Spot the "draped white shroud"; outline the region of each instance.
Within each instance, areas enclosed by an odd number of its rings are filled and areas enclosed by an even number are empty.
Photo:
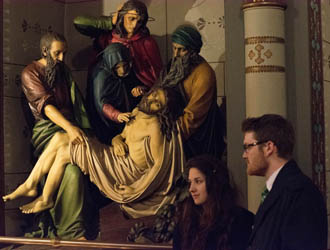
[[[164,135],[162,161],[155,161],[151,154],[149,139],[147,136],[144,140],[145,165],[138,167],[134,162],[129,155],[122,157],[115,155],[112,146],[102,144],[95,138],[89,138],[85,137],[85,145],[81,144],[71,145],[71,162],[79,166],[84,174],[89,175],[90,179],[100,190],[106,196],[115,202],[120,203],[123,210],[133,218],[155,215],[161,206],[175,202],[176,194],[175,186],[176,182],[183,173],[185,161],[183,147],[180,132],[177,134],[172,133],[171,141],[167,141]],[[156,165],[155,162],[161,162]]]

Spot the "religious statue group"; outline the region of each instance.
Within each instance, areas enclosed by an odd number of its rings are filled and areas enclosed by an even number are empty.
[[[43,214],[38,230],[34,232],[34,236],[45,237],[59,237],[63,239],[78,239],[91,238],[97,234],[89,232],[99,223],[88,217],[100,208],[93,200],[96,185],[100,195],[120,204],[123,211],[133,219],[156,214],[163,206],[175,203],[181,188],[177,184],[184,172],[185,161],[197,155],[208,154],[220,159],[225,149],[224,135],[225,131],[225,121],[217,103],[215,72],[199,53],[203,44],[201,36],[197,29],[189,25],[181,25],[171,34],[173,55],[169,63],[163,66],[158,46],[146,25],[149,19],[146,5],[139,1],[130,0],[118,7],[117,11],[112,17],[97,17],[79,16],[75,18],[74,25],[78,32],[92,38],[94,52],[90,60],[87,79],[86,98],[81,94],[64,60],[68,47],[65,37],[55,32],[45,33],[40,40],[41,58],[26,66],[22,73],[22,88],[35,121],[33,129],[32,142],[37,161],[27,180],[13,192],[2,197],[5,202],[24,196],[37,198],[33,201],[20,207],[22,213],[38,213]],[[42,191],[38,190],[38,184],[42,182]]]

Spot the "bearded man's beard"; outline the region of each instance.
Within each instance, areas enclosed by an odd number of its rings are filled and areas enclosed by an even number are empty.
[[[46,80],[47,83],[50,88],[53,88],[55,83],[63,80],[65,75],[64,67],[64,63],[61,61],[55,60],[51,57],[50,53],[47,53],[46,60],[45,74]]]
[[[161,84],[163,86],[168,86],[170,85],[175,86],[187,78],[195,67],[200,64],[203,60],[203,59],[197,52],[191,51],[185,55],[181,57],[173,57],[171,60],[171,64],[170,68],[165,77],[163,77]]]

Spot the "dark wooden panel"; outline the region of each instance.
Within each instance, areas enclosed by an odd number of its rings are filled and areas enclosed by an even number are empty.
[[[118,204],[113,203],[104,207],[100,210],[100,222],[101,240],[103,241],[115,243],[127,243],[127,236],[130,230],[136,223],[143,222],[147,226],[152,226],[155,218],[154,216],[145,217],[137,219],[130,219],[125,216],[121,210]]]
[[[3,101],[4,103],[3,96],[3,43],[3,1],[1,1],[0,4],[0,35],[1,33],[0,42],[1,51],[0,58],[0,77],[1,81],[0,88],[0,196],[2,197],[4,194],[4,186],[5,188],[4,181],[4,141],[3,132],[4,128],[3,119]],[[4,208],[4,204],[1,198],[0,207],[0,235],[4,235],[5,233],[5,229]]]

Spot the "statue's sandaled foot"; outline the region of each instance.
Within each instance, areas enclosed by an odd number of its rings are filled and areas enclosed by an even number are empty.
[[[40,196],[35,200],[27,204],[20,207],[21,212],[27,214],[33,213],[37,213],[51,208],[54,206],[54,202],[52,201],[45,201],[42,196]]]
[[[9,194],[2,197],[3,201],[6,202],[10,200],[13,200],[17,198],[22,196],[31,197],[35,197],[37,194],[37,189],[35,188],[27,188],[26,184],[24,183],[23,183],[13,192]]]

